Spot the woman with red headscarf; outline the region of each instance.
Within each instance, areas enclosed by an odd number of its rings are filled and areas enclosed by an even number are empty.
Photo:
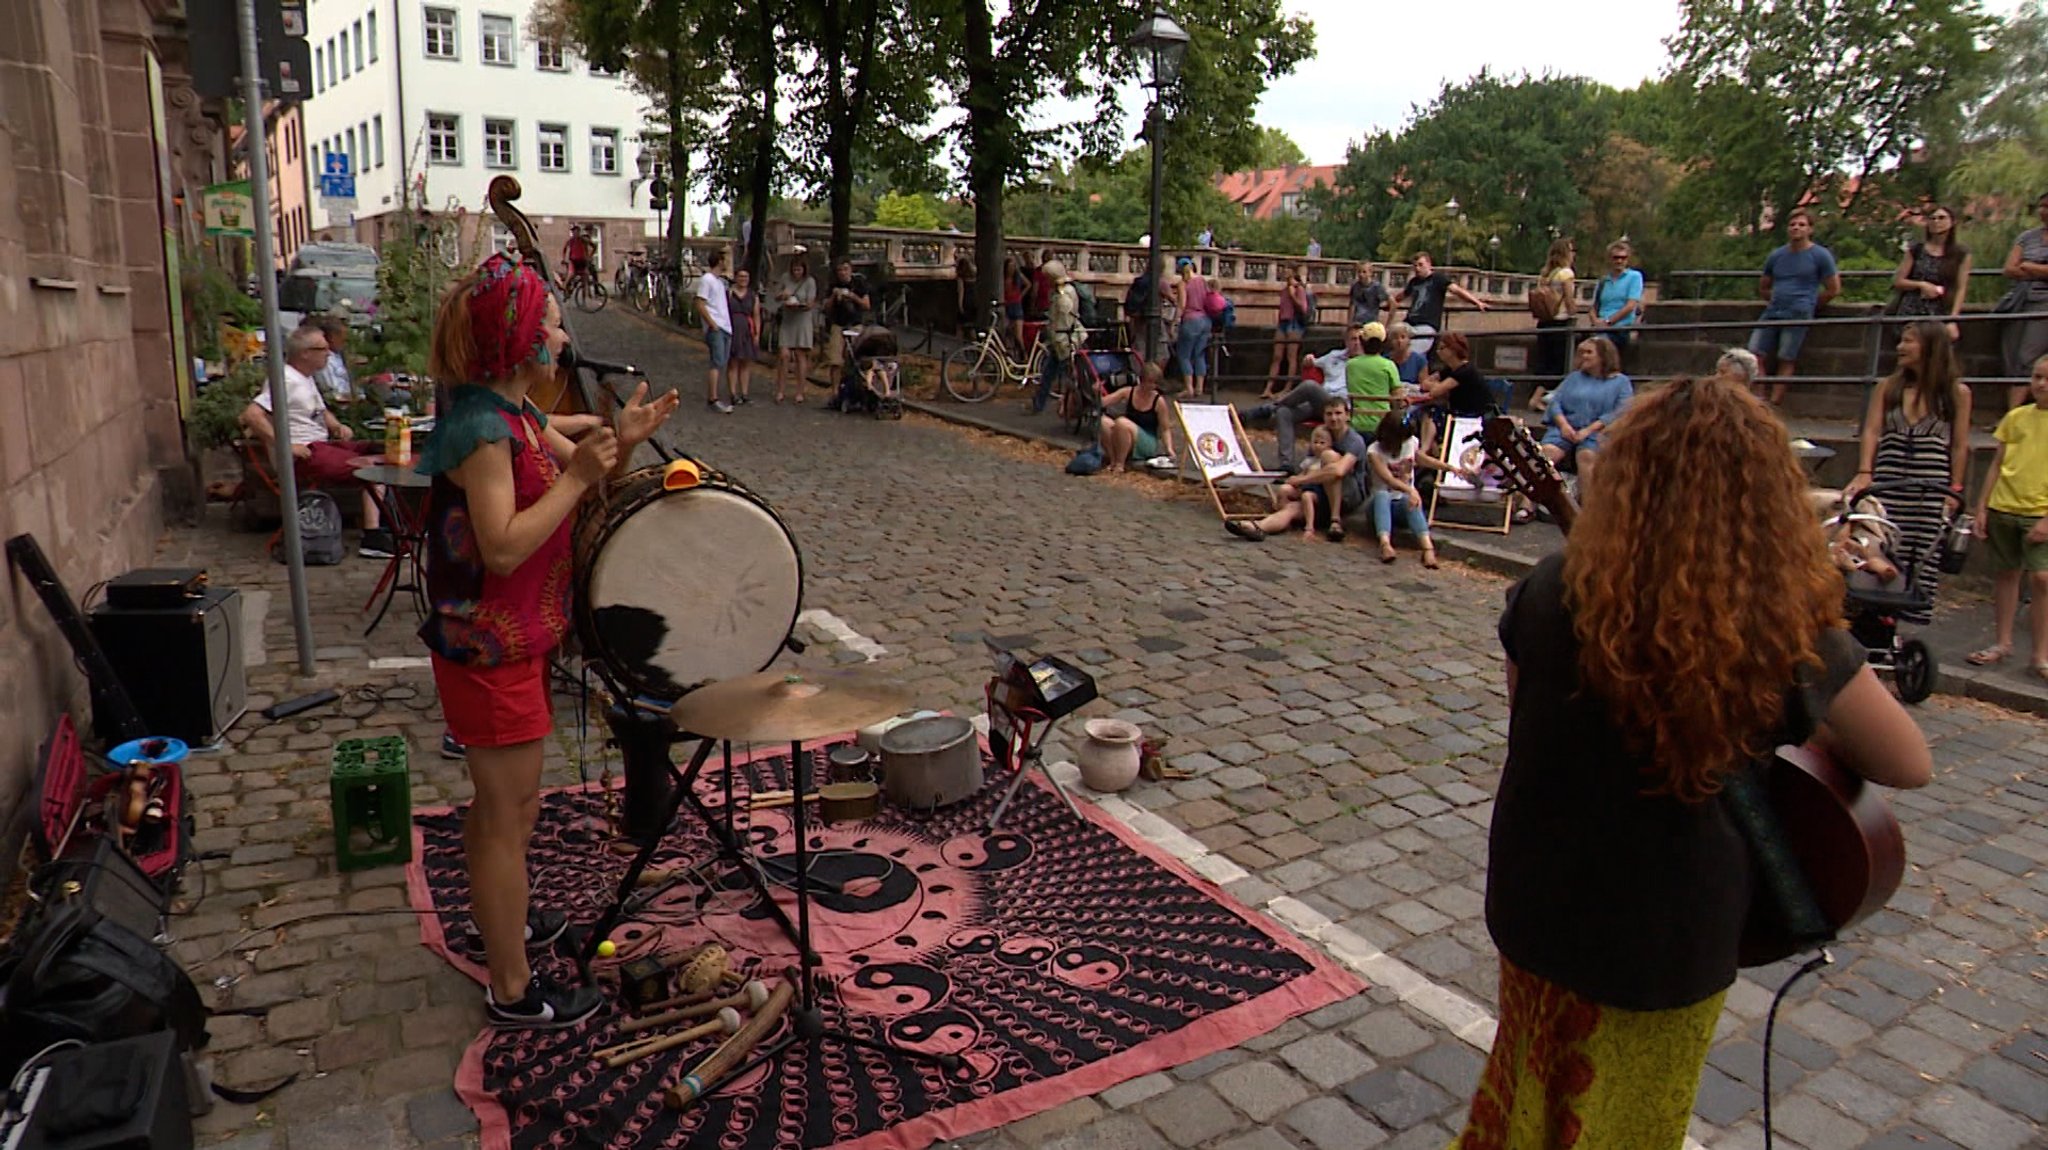
[[[551,380],[567,340],[558,305],[538,272],[504,255],[495,255],[448,293],[437,314],[429,371],[455,386],[418,469],[434,478],[428,506],[426,581],[432,612],[419,632],[431,651],[435,679],[449,733],[464,746],[474,792],[463,835],[475,919],[489,964],[488,1017],[493,1025],[512,1028],[569,1026],[587,1018],[602,1002],[595,990],[558,986],[529,967],[527,947],[552,942],[567,926],[562,914],[530,908],[526,853],[538,811],[544,740],[554,729],[546,659],[569,627],[572,517],[579,500],[674,411],[679,398],[673,391],[647,403],[644,381],[621,413],[617,430],[601,425],[572,444],[527,397],[532,387]]]

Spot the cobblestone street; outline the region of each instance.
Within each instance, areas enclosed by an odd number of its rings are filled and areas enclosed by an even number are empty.
[[[724,416],[704,408],[701,346],[618,310],[572,319],[592,355],[641,364],[685,396],[670,438],[772,503],[803,549],[806,608],[829,612],[855,636],[805,623],[806,665],[862,662],[867,642],[885,649],[873,668],[904,681],[921,705],[978,714],[989,666],[982,637],[1063,655],[1096,675],[1110,712],[1169,738],[1168,759],[1192,777],[1138,786],[1104,805],[1237,896],[1325,947],[1373,985],[1368,994],[1292,1021],[1232,1051],[1135,1080],[964,1143],[1008,1150],[1035,1147],[1437,1150],[1455,1135],[1493,1033],[1497,965],[1481,914],[1487,828],[1508,720],[1494,622],[1507,581],[1454,563],[1426,572],[1412,550],[1384,567],[1364,542],[1232,541],[1199,489],[1151,478],[1069,478],[1051,451],[913,416],[897,424],[823,412],[817,387],[802,408],[769,405],[772,372],[756,371],[756,403]],[[174,922],[178,953],[224,1015],[213,1020],[217,1078],[243,1089],[300,1077],[259,1106],[220,1105],[201,1122],[208,1139],[239,1150],[336,1150],[474,1145],[477,1125],[448,1084],[484,1016],[479,987],[423,947],[411,915],[343,917],[269,929],[314,912],[400,910],[408,904],[402,867],[338,874],[328,822],[328,752],[337,738],[396,731],[410,738],[416,807],[468,799],[461,765],[436,756],[441,729],[425,667],[372,663],[424,655],[403,602],[369,638],[359,609],[382,564],[359,558],[309,572],[321,660],[316,681],[294,676],[285,569],[261,557],[265,533],[232,533],[217,506],[202,529],[174,533],[162,559],[211,569],[214,584],[239,587],[262,622],[250,707],[226,754],[194,760],[200,851],[227,853],[186,882],[198,911]],[[1912,861],[1900,895],[1835,951],[1836,965],[1793,989],[1779,1018],[1773,1076],[1777,1145],[1792,1150],[2021,1150],[2048,1138],[2048,722],[1939,696],[1915,712],[1935,747],[1937,778],[1926,790],[1894,796]],[[1760,1147],[1763,1015],[1790,965],[1749,972],[1732,990],[1698,1098],[1692,1138],[1710,1150]],[[256,710],[321,686],[363,690],[334,705],[267,725]],[[572,716],[559,727],[547,784],[575,783],[581,750]]]

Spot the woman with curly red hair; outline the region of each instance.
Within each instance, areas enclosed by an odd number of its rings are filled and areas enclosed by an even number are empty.
[[[1510,590],[1500,624],[1511,707],[1508,756],[1492,819],[1485,914],[1500,956],[1500,1022],[1458,1150],[1566,1147],[1660,1150],[1683,1144],[1699,1075],[1728,986],[1752,886],[1746,842],[1716,797],[1727,777],[1784,743],[1815,742],[1859,775],[1888,786],[1923,786],[1932,771],[1924,736],[1865,664],[1865,654],[1841,626],[1842,591],[1782,424],[1745,390],[1720,379],[1681,380],[1638,398],[1605,435],[1600,474],[1566,547]]]
[[[474,793],[463,830],[474,917],[490,968],[486,1015],[494,1026],[521,1028],[573,1025],[592,1014],[603,1000],[593,989],[558,987],[530,967],[526,948],[552,941],[567,927],[563,915],[530,906],[526,853],[538,813],[544,742],[555,724],[547,673],[548,657],[569,627],[572,517],[579,502],[634,446],[650,437],[678,404],[673,391],[648,404],[644,382],[620,414],[617,431],[601,425],[573,443],[527,398],[534,385],[551,383],[567,341],[559,305],[539,272],[501,254],[452,287],[437,312],[430,370],[438,380],[456,384],[416,469],[433,477],[428,506],[426,581],[431,613],[419,632],[432,653],[433,672],[449,734],[464,747]]]

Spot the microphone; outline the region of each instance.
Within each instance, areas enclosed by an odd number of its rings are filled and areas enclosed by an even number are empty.
[[[590,358],[579,353],[572,343],[563,351],[563,363],[572,371],[578,367],[586,368],[598,375],[621,375],[645,378],[645,373],[639,368],[629,364],[615,364]]]

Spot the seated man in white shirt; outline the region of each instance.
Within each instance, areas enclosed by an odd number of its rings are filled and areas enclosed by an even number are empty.
[[[1274,400],[1256,405],[1244,414],[1248,420],[1271,418],[1274,422],[1278,443],[1279,466],[1291,471],[1297,461],[1295,451],[1298,425],[1318,418],[1325,400],[1332,397],[1348,398],[1345,366],[1349,357],[1360,353],[1359,334],[1355,328],[1348,332],[1345,345],[1319,357],[1303,355],[1302,380],[1290,391]]]
[[[329,411],[313,376],[322,370],[330,354],[325,335],[318,326],[300,326],[287,337],[284,377],[289,406],[291,452],[296,460],[295,473],[302,487],[357,485],[361,490],[363,534],[359,554],[372,558],[390,558],[393,542],[388,532],[381,529],[378,509],[368,490],[356,482],[353,475],[359,456],[372,453],[352,441],[352,432]],[[240,418],[243,427],[263,444],[266,459],[274,458],[276,431],[271,415],[272,399],[266,386],[244,409]]]

